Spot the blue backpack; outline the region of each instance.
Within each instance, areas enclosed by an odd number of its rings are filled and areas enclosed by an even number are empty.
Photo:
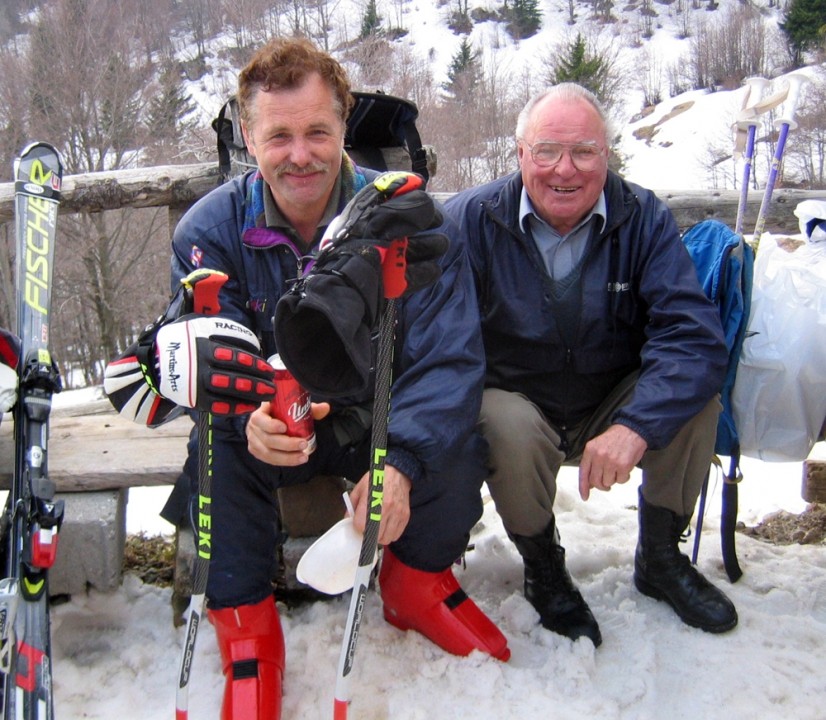
[[[749,317],[754,265],[754,252],[741,236],[717,220],[706,220],[691,227],[683,236],[683,241],[695,264],[700,282],[706,294],[718,307],[729,353],[729,362],[721,394],[722,410],[718,423],[713,464],[722,469],[719,454],[730,457],[729,473],[723,472],[722,510],[721,515],[721,548],[726,571],[731,581],[735,582],[742,574],[736,555],[734,535],[738,508],[737,484],[742,478],[740,467],[740,444],[732,410],[731,398]],[[707,475],[701,495],[692,561],[696,562],[709,479]]]

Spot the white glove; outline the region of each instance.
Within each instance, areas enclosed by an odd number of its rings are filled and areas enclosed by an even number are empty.
[[[17,399],[17,390],[18,378],[16,370],[0,362],[0,412],[7,412],[13,407]]]

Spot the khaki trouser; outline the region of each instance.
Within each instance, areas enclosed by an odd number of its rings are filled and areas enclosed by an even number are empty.
[[[529,537],[540,534],[551,521],[556,490],[556,477],[561,465],[577,465],[586,442],[607,429],[614,411],[629,399],[636,381],[635,373],[619,385],[590,418],[566,432],[568,447],[567,453],[560,448],[563,442],[559,432],[545,418],[542,412],[523,395],[496,389],[484,390],[479,428],[490,445],[489,489],[507,532]],[[639,465],[643,472],[642,493],[648,504],[669,509],[681,516],[691,516],[713,457],[718,415],[721,409],[719,398],[715,396],[703,410],[683,426],[669,446],[663,449],[646,451]]]

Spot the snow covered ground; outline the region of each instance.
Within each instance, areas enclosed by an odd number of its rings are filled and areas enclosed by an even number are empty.
[[[822,546],[774,546],[738,535],[739,558],[746,574],[732,586],[725,577],[719,551],[719,484],[709,503],[699,558],[699,569],[731,595],[740,613],[740,625],[731,633],[716,637],[684,626],[667,606],[638,594],[631,581],[636,529],[636,478],[608,493],[597,493],[585,504],[578,498],[574,469],[565,469],[557,502],[558,521],[572,573],[602,626],[604,643],[596,652],[588,641],[573,642],[542,629],[521,591],[521,563],[489,502],[474,537],[475,549],[467,554],[467,568],[455,570],[461,584],[506,633],[513,655],[507,665],[478,654],[465,658],[451,657],[416,634],[400,632],[383,621],[378,594],[369,594],[356,656],[350,717],[362,720],[477,720],[500,719],[703,720],[758,717],[762,720],[822,720],[826,715],[826,686],[821,675],[826,662],[826,549]],[[185,629],[172,627],[171,592],[146,585],[130,575],[114,594],[89,593],[53,610],[53,632],[57,718],[134,720],[173,717],[178,660]],[[284,720],[332,718],[334,682],[349,599],[349,595],[292,609],[279,605],[288,649],[283,716]],[[801,463],[771,464],[745,459],[739,517],[751,526],[776,509],[801,512]],[[198,636],[190,699],[190,718],[218,718],[223,680],[213,631],[205,625]],[[127,511],[129,532],[165,532],[170,528],[156,516],[168,489],[133,490]],[[813,452],[826,458],[822,443]]]

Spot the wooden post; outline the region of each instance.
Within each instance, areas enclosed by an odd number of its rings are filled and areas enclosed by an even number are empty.
[[[803,464],[802,498],[809,503],[826,503],[826,461],[806,459]]]

